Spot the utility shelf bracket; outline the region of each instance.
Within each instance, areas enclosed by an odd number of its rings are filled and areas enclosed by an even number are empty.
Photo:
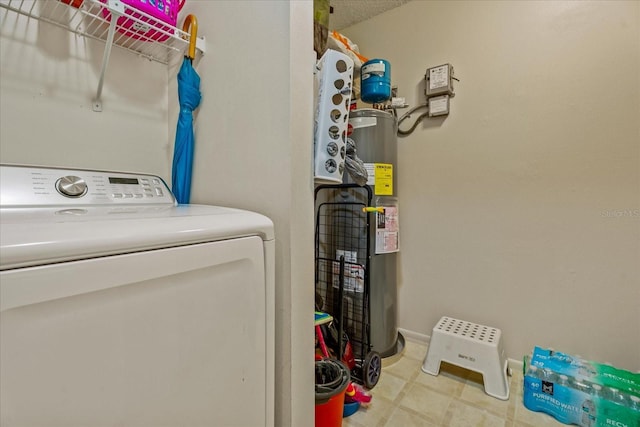
[[[102,102],[101,98],[105,75],[113,44],[118,18],[125,14],[124,4],[118,0],[108,0],[108,4],[112,17],[109,27],[107,38],[105,43],[105,47],[102,64],[96,96],[93,102],[93,111],[98,112],[102,112]]]

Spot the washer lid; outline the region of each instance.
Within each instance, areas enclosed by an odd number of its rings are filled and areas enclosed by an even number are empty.
[[[104,206],[28,208],[0,208],[0,270],[39,265],[111,255],[251,236],[258,236],[265,240],[274,240],[273,222],[268,218],[257,213],[232,208],[198,205],[162,206]]]

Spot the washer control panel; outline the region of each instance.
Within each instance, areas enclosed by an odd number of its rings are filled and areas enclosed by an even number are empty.
[[[81,170],[14,165],[0,165],[0,207],[75,205],[152,204],[175,205],[176,201],[164,180],[157,176],[144,174],[87,170]]]

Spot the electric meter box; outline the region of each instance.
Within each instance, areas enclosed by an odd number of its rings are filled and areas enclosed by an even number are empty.
[[[453,67],[449,64],[444,64],[439,66],[428,68],[425,75],[425,93],[427,98],[440,95],[448,95],[452,96],[454,95],[452,83],[453,77]]]

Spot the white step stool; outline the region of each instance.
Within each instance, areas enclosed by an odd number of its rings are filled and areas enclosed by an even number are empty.
[[[504,400],[509,400],[509,385],[507,376],[508,365],[501,337],[501,331],[498,329],[448,317],[442,317],[433,330],[425,359],[421,370],[436,377],[439,373],[440,363],[444,361],[482,374],[486,393],[493,397]]]

